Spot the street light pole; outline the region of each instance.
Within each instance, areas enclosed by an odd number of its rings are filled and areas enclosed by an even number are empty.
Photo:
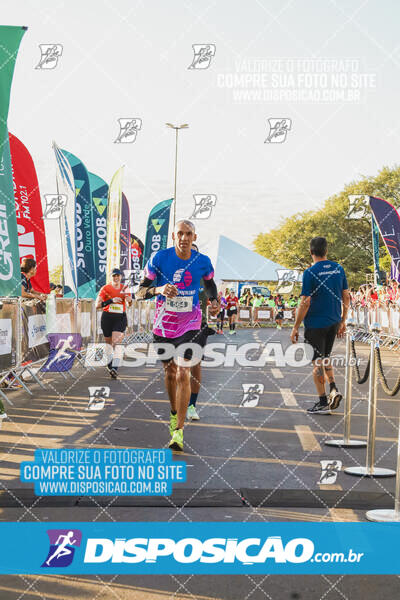
[[[175,130],[176,137],[175,152],[175,159],[174,182],[174,192],[173,215],[173,228],[175,228],[176,220],[176,199],[177,179],[177,169],[178,147],[178,131],[184,128],[188,128],[188,124],[183,124],[179,126],[176,126],[170,123],[166,123],[167,126]]]
[[[179,129],[177,128],[175,129],[176,137],[175,160],[175,164],[174,185],[174,201],[173,222],[173,226],[175,230],[176,218],[176,197],[177,177],[177,168],[178,148],[178,133]]]

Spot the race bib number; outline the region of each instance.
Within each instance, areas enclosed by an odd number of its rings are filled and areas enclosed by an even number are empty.
[[[121,304],[113,303],[109,305],[109,312],[112,313],[123,313],[123,305]]]
[[[166,298],[166,310],[174,312],[191,312],[193,307],[193,297],[191,296],[178,297],[172,298]]]

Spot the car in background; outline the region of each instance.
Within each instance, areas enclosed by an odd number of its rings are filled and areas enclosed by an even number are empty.
[[[239,284],[239,295],[242,296],[250,292],[251,295],[259,294],[264,297],[268,299],[271,295],[271,292],[268,287],[260,285],[252,284],[243,284],[241,287]]]

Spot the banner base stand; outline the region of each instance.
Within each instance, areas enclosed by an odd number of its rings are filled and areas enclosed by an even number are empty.
[[[395,471],[390,469],[374,467],[368,470],[367,467],[349,467],[344,470],[344,472],[350,475],[358,476],[371,477],[392,477],[396,475]]]
[[[366,517],[369,521],[378,522],[400,522],[400,512],[396,511],[393,509],[377,509],[366,512]]]
[[[350,440],[340,439],[335,439],[333,440],[329,440],[324,442],[325,445],[339,447],[346,447],[363,448],[367,446],[367,445],[366,441],[358,440],[354,440],[348,439]]]

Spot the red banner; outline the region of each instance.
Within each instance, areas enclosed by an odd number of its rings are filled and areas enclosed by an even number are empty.
[[[46,241],[41,201],[38,181],[34,164],[29,152],[19,139],[10,133],[9,135],[14,187],[18,233],[18,239],[20,258],[27,257],[35,258],[37,265],[37,273],[31,280],[34,290],[44,293],[50,292]]]

